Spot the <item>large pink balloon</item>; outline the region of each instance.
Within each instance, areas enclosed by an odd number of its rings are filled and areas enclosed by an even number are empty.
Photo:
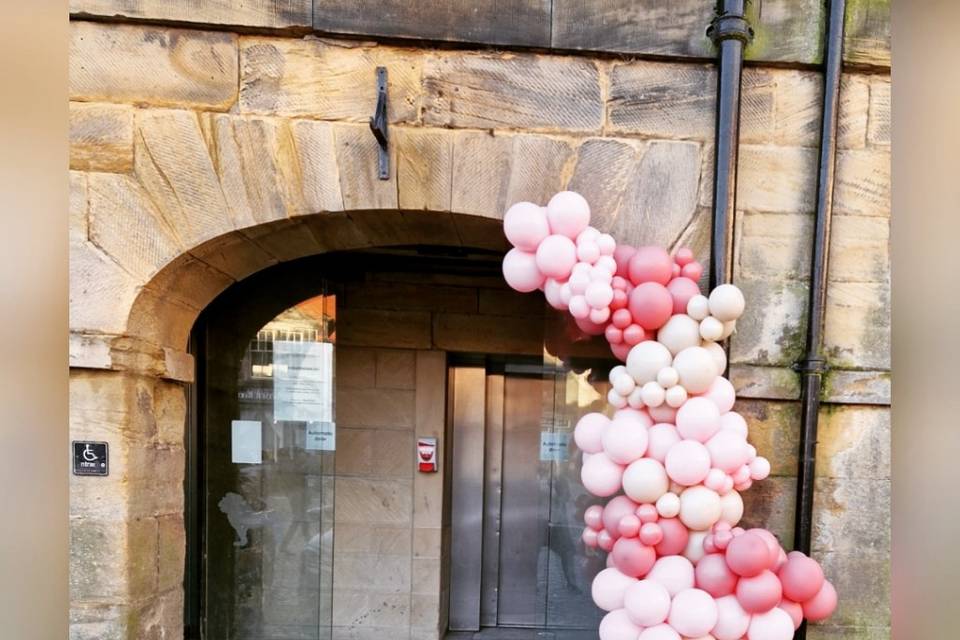
[[[686,547],[689,539],[689,531],[678,518],[662,518],[657,521],[663,535],[662,540],[656,546],[656,551],[659,556],[665,556],[676,555],[682,553]]]
[[[714,597],[719,598],[734,593],[737,584],[738,576],[731,571],[727,565],[724,555],[720,553],[710,553],[701,558],[695,568],[696,585]]]
[[[676,428],[674,425],[667,423],[659,423],[652,426],[648,431],[648,446],[646,454],[649,457],[663,463],[666,457],[667,452],[677,443],[681,440]]]
[[[629,267],[629,276],[634,285],[638,285],[642,283],[652,282],[667,286],[672,276],[673,270],[673,260],[663,248],[658,246],[644,246],[639,248],[630,260]]]
[[[596,605],[607,612],[624,607],[624,594],[629,587],[637,582],[634,578],[625,575],[614,567],[608,567],[597,574],[593,581],[591,589],[593,599]]]
[[[648,443],[648,436],[647,429],[650,425],[650,419],[645,417],[641,418],[626,414],[613,419],[603,435],[602,440],[604,450],[611,459],[620,464],[628,464],[643,456],[647,449]]]
[[[769,556],[769,562],[767,568],[774,570],[778,562],[782,549],[779,541],[774,534],[767,530],[762,528],[752,528],[747,531],[754,533],[764,539],[768,549]]]
[[[630,619],[636,624],[643,627],[648,627],[663,623],[667,618],[671,603],[671,596],[665,587],[659,583],[648,579],[638,581],[629,587],[624,594],[624,606]]]
[[[686,313],[687,305],[690,299],[701,293],[696,282],[688,278],[682,277],[672,278],[666,286],[673,300],[673,314],[677,314]]]
[[[598,453],[603,450],[602,443],[602,437],[604,432],[612,421],[601,413],[593,412],[583,415],[577,423],[574,433],[574,439],[578,448],[587,453]]]
[[[785,597],[796,602],[803,602],[812,598],[820,591],[824,582],[824,574],[819,564],[814,560],[799,552],[791,552],[787,557],[787,561],[784,566],[780,568],[778,575],[782,583]]]
[[[552,234],[561,234],[573,240],[589,225],[590,217],[590,208],[585,198],[576,192],[564,191],[553,196],[547,205],[547,217]]]
[[[619,491],[623,474],[624,467],[612,461],[604,453],[600,452],[592,455],[583,465],[581,471],[581,478],[583,486],[591,493],[599,497],[607,497],[613,495]]]
[[[536,250],[536,263],[539,271],[548,277],[559,279],[565,279],[569,277],[576,261],[576,247],[571,239],[563,235],[553,234],[544,239]]]
[[[834,587],[830,582],[825,580],[821,588],[814,597],[802,603],[803,612],[805,617],[812,622],[819,622],[829,617],[835,611],[837,604],[837,594]]]
[[[529,202],[518,202],[509,208],[504,217],[504,231],[509,243],[520,249],[528,252],[535,253],[539,245],[550,233],[545,208]]]
[[[749,452],[747,442],[739,432],[731,429],[721,429],[705,443],[711,458],[712,466],[726,473],[730,474],[736,471],[746,463],[749,456]]]
[[[733,538],[728,545],[725,553],[727,564],[733,572],[742,577],[751,577],[759,574],[770,567],[769,549],[765,540],[754,532],[745,532]]]
[[[601,621],[598,630],[600,640],[636,640],[642,629],[631,621],[625,609],[616,609],[606,614]]]
[[[793,622],[788,613],[782,609],[775,607],[766,612],[753,615],[751,619],[747,634],[748,640],[792,640],[794,633]]]
[[[613,256],[617,266],[616,276],[629,280],[629,262],[637,250],[635,247],[625,244],[618,244],[614,251]]]
[[[644,544],[637,538],[620,537],[615,543],[612,552],[615,567],[626,575],[638,578],[645,576],[650,570],[656,560],[656,554],[653,548]]]
[[[677,555],[671,555],[659,558],[647,575],[648,579],[658,582],[664,586],[672,597],[684,589],[693,588],[695,583],[694,568],[692,564],[687,558]]]
[[[502,266],[503,275],[508,285],[519,292],[528,293],[538,289],[544,284],[545,275],[538,270],[535,254],[514,248],[505,255]]]
[[[718,640],[740,640],[747,631],[751,618],[750,614],[743,610],[734,595],[719,597],[716,601],[718,613],[717,623],[710,633]]]
[[[634,514],[638,504],[625,495],[618,495],[610,500],[603,508],[602,520],[604,529],[615,539],[620,537],[619,526],[621,519],[625,516]]]
[[[736,593],[737,598],[744,610],[752,613],[761,613],[769,610],[777,605],[782,597],[782,590],[780,582],[776,575],[767,569],[753,577],[743,577],[737,582]]]
[[[689,439],[704,443],[708,441],[720,428],[720,412],[715,403],[704,397],[692,397],[679,407],[676,418],[676,423],[679,434],[685,439]]]
[[[719,376],[714,381],[706,392],[701,396],[712,401],[718,408],[720,413],[722,414],[730,411],[734,405],[736,396],[735,390],[731,382],[726,378]]]
[[[683,440],[670,448],[666,456],[664,465],[670,479],[679,484],[686,486],[693,486],[703,481],[709,473],[711,461],[709,453],[705,446],[696,440]]]
[[[716,624],[718,616],[718,610],[714,599],[710,594],[700,589],[693,588],[683,590],[676,594],[672,601],[668,619],[668,623],[679,633],[683,636],[691,638],[698,638],[710,632]]]
[[[635,322],[646,330],[652,331],[658,329],[666,323],[672,315],[673,301],[665,286],[656,282],[646,282],[634,288],[628,296],[628,307]]]

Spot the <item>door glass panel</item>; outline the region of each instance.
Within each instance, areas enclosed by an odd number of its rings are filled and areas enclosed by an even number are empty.
[[[202,480],[204,491],[203,637],[212,640],[327,640],[331,633],[335,429],[334,350],[336,339],[335,297],[321,294],[285,310],[251,334],[229,318],[212,319],[207,328]]]

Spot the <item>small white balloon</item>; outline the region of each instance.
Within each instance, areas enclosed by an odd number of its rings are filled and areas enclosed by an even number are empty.
[[[605,270],[611,277],[617,272],[617,265],[612,255],[602,255],[595,264],[595,267]]]
[[[726,371],[727,358],[726,353],[722,346],[716,342],[705,341],[700,344],[701,346],[709,351],[717,366],[717,370],[721,372]]]
[[[627,398],[627,402],[630,407],[635,409],[639,409],[644,407],[645,405],[642,399],[643,387],[635,387],[633,391],[629,395]]]
[[[656,502],[655,506],[659,515],[664,518],[674,518],[679,514],[681,505],[680,498],[676,493],[669,492],[662,495]]]
[[[679,375],[675,369],[671,366],[669,367],[665,367],[658,372],[656,380],[660,385],[666,389],[673,387],[679,383]]]
[[[609,404],[618,409],[623,408],[627,406],[626,398],[617,393],[615,389],[611,388],[607,395],[607,400]]]
[[[714,358],[705,348],[694,346],[683,350],[677,354],[672,363],[679,375],[679,384],[685,387],[688,393],[697,394],[706,392],[715,379],[719,375]]]
[[[694,296],[688,301],[687,308],[687,314],[695,320],[700,322],[710,314],[709,299],[703,295],[699,294]]]
[[[719,320],[723,322],[735,320],[741,316],[745,307],[745,300],[743,295],[739,288],[731,284],[722,284],[714,289],[710,294],[709,299],[709,304],[710,314],[714,316]]]
[[[723,323],[714,316],[708,316],[701,321],[699,325],[699,334],[704,340],[715,341],[722,339],[724,327]]]
[[[655,381],[650,381],[643,385],[642,390],[642,398],[645,405],[652,407],[657,407],[663,404],[665,397],[665,390]]]
[[[624,493],[637,503],[654,503],[667,492],[669,483],[665,468],[658,461],[648,458],[640,458],[629,465],[624,472],[622,480]]]
[[[681,555],[690,560],[695,566],[706,553],[703,544],[704,540],[711,531],[703,530],[705,531],[690,531],[687,545]]]
[[[616,248],[616,241],[612,235],[603,233],[597,236],[596,240],[595,240],[602,256],[612,256]]]
[[[693,318],[685,314],[675,314],[657,331],[657,341],[664,345],[674,355],[689,347],[698,346],[701,340],[700,326]]]
[[[680,497],[680,509],[679,516],[681,521],[691,530],[700,531],[708,529],[720,519],[722,514],[722,508],[721,497],[714,491],[702,485],[697,485],[684,490]]]
[[[736,490],[731,490],[724,495],[720,497],[721,512],[719,520],[735,527],[740,521],[743,515],[744,507],[742,498]]]
[[[658,372],[662,369],[671,365],[673,358],[668,348],[654,340],[646,340],[632,347],[627,356],[626,365],[628,371],[639,385],[655,380]]]
[[[607,378],[612,385],[618,376],[625,374],[627,374],[627,370],[625,366],[621,365],[619,365],[612,367]]]
[[[591,281],[588,273],[580,272],[573,272],[568,281],[571,292],[575,295],[583,295],[590,284]]]
[[[665,401],[667,405],[674,408],[678,408],[685,403],[688,398],[687,390],[682,385],[676,385],[667,389],[665,395]]]
[[[723,323],[723,331],[720,339],[722,340],[727,338],[735,332],[736,326],[736,320],[731,320]]]
[[[564,306],[568,306],[570,301],[574,294],[568,281],[561,285],[560,290],[560,299]]]
[[[637,385],[632,377],[625,370],[613,380],[612,385],[619,395],[627,397],[633,392]]]

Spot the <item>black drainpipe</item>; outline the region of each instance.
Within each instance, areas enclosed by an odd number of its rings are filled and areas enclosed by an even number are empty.
[[[822,354],[831,219],[833,198],[839,92],[841,74],[845,0],[828,0],[829,15],[825,41],[824,86],[817,189],[816,215],[811,264],[807,325],[806,355],[795,367],[801,378],[801,434],[800,438],[795,521],[795,548],[809,555],[811,545],[815,480],[815,461],[822,378],[827,369],[827,364]],[[798,638],[805,638],[805,624],[799,631]]]
[[[713,209],[709,279],[709,288],[731,281],[732,273],[730,262],[735,209],[737,166],[739,138],[741,78],[744,48],[752,36],[752,31],[744,16],[744,0],[717,0],[716,15],[706,33],[717,47],[719,67],[717,88]]]

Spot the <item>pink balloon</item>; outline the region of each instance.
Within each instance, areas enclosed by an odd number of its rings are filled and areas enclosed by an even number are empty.
[[[814,597],[821,589],[825,580],[823,570],[816,561],[799,552],[791,552],[787,557],[787,562],[780,570],[778,574],[783,586],[784,597],[796,602],[804,602]]]
[[[613,300],[613,290],[610,284],[602,281],[594,281],[588,286],[584,295],[587,302],[590,306],[596,309],[607,307]]]
[[[603,507],[599,505],[592,505],[586,509],[584,513],[584,520],[587,527],[596,530],[600,530],[603,526],[602,519]]]
[[[814,622],[819,622],[829,617],[835,611],[837,604],[837,594],[834,587],[830,582],[825,580],[822,587],[814,597],[802,603],[803,613],[807,620]]]
[[[711,466],[710,454],[704,445],[694,440],[683,440],[670,448],[666,456],[664,464],[669,478],[680,485],[691,486],[701,483],[709,473]]]
[[[764,539],[768,549],[768,563],[767,568],[772,569],[775,567],[782,549],[779,541],[774,534],[767,530],[762,528],[752,528],[747,531],[754,533]]]
[[[641,523],[655,523],[659,518],[655,505],[647,503],[648,504],[643,504],[638,507],[635,512]]]
[[[613,538],[606,529],[603,529],[598,532],[598,546],[604,551],[609,552],[613,550],[614,540]],[[607,566],[612,566],[609,556]]]
[[[656,282],[644,282],[633,289],[629,296],[628,307],[635,322],[645,329],[651,331],[658,329],[665,324],[672,314],[673,306],[673,299],[664,285]]]
[[[718,616],[717,607],[713,597],[705,591],[695,588],[682,590],[674,596],[668,618],[668,623],[679,633],[683,636],[691,638],[698,638],[709,633],[716,624]]]
[[[724,493],[724,488],[728,477],[725,472],[717,468],[712,468],[703,482],[704,486],[720,494]],[[713,457],[711,453],[711,460]]]
[[[623,341],[623,331],[612,324],[606,326],[604,333],[607,340],[611,345],[620,345]]]
[[[677,314],[686,313],[688,303],[690,299],[700,294],[700,289],[696,282],[688,278],[680,277],[675,277],[665,286],[673,299],[673,314]]]
[[[571,315],[576,319],[584,319],[589,317],[590,311],[590,307],[586,300],[585,296],[581,295],[573,295],[568,304],[568,308]]]
[[[727,547],[725,556],[728,565],[733,572],[742,577],[754,577],[770,567],[769,548],[765,540],[754,532],[745,532],[734,537]]]
[[[618,310],[626,308],[628,303],[628,295],[626,291],[614,288],[614,292],[613,299],[610,304],[611,310]]]
[[[692,397],[679,407],[676,418],[676,423],[679,434],[684,438],[694,440],[703,443],[709,440],[720,428],[720,412],[715,403],[704,397]]]
[[[802,607],[799,603],[784,599],[777,606],[788,613],[793,621],[794,629],[797,629],[803,621],[803,611]]]
[[[601,621],[598,630],[600,640],[636,640],[642,629],[631,621],[625,609],[616,609],[606,614]]]
[[[612,353],[620,362],[625,362],[629,353],[631,346],[625,342],[618,344],[611,344],[610,347]]]
[[[658,423],[662,423],[675,424],[677,410],[664,403],[658,407],[650,407],[648,410],[652,419]]]
[[[604,432],[612,421],[601,413],[593,412],[588,413],[581,417],[576,426],[574,432],[574,440],[579,449],[588,453],[597,453],[603,451],[602,442],[602,437]]]
[[[607,307],[598,309],[596,308],[592,308],[589,313],[589,320],[599,326],[604,327],[610,316],[610,309]]]
[[[682,553],[686,547],[689,539],[689,531],[678,518],[661,518],[656,523],[660,528],[662,532],[662,540],[655,546],[658,556],[670,556]]]
[[[771,466],[769,460],[761,455],[749,462],[750,476],[751,480],[758,481],[762,480],[768,477],[771,470]]]
[[[695,568],[696,585],[714,597],[719,598],[734,593],[738,578],[728,567],[723,554],[719,553],[707,553],[697,564]]]
[[[600,250],[598,246],[595,242],[590,241],[578,242],[577,245],[577,255],[578,261],[590,264],[594,264],[600,256]]]
[[[671,603],[671,596],[665,587],[659,583],[649,579],[643,579],[628,587],[624,595],[624,606],[630,619],[636,624],[645,627],[653,626],[663,623],[668,615]]]
[[[614,462],[605,454],[601,452],[593,455],[583,464],[581,471],[581,478],[583,486],[591,493],[599,497],[610,497],[619,491],[623,474],[624,467]]]
[[[694,255],[691,249],[687,247],[680,247],[677,251],[674,257],[675,263],[681,267],[682,267],[694,260]]]
[[[681,636],[672,627],[667,624],[661,624],[646,629],[641,633],[637,640],[681,640]]]
[[[592,322],[589,317],[584,318],[575,318],[575,323],[582,332],[588,335],[596,336],[604,334],[605,327],[603,325]]]
[[[685,277],[694,281],[698,281],[701,277],[703,273],[703,266],[698,262],[694,261],[682,267],[681,272],[682,277]]]
[[[657,557],[653,547],[645,545],[637,538],[620,537],[614,544],[612,552],[615,566],[626,575],[639,578],[644,576],[649,572]]]
[[[565,279],[569,277],[576,261],[576,248],[572,240],[564,235],[555,234],[549,236],[542,241],[536,251],[536,264],[541,273],[549,277],[560,279]]]
[[[544,283],[544,295],[548,303],[552,308],[559,310],[563,310],[567,309],[568,304],[563,301],[561,290],[564,283],[553,278],[547,278]]]
[[[586,527],[583,531],[581,536],[584,543],[586,547],[593,548],[598,547],[598,532],[590,527]]]
[[[736,471],[746,462],[748,455],[747,444],[743,436],[733,430],[721,429],[706,442],[706,447],[710,455],[713,466],[728,474]]]
[[[792,640],[794,633],[793,624],[789,614],[782,609],[775,607],[766,612],[754,615],[751,619],[747,634],[747,640]]]
[[[639,530],[639,539],[644,545],[655,546],[661,543],[664,537],[662,528],[657,522],[646,522]]]
[[[739,434],[746,440],[748,429],[745,419],[738,413],[731,411],[720,416],[720,426],[722,430],[730,430]]]
[[[504,216],[504,232],[509,242],[514,246],[526,252],[535,252],[540,243],[550,234],[550,230],[546,215],[546,210],[538,205],[528,202],[518,202],[510,207]]]
[[[646,455],[662,463],[664,462],[668,451],[677,443],[681,440],[676,428],[674,425],[667,423],[659,423],[652,426],[648,431],[648,446]]]
[[[622,244],[618,244],[614,251],[613,256],[617,266],[616,276],[627,279],[629,277],[629,265],[631,258],[636,254],[637,249],[630,245]]]
[[[638,504],[625,495],[618,495],[610,500],[603,509],[602,522],[603,520],[603,528],[615,539],[620,536],[619,529],[619,524],[623,517],[629,515],[633,515]]]
[[[717,623],[710,633],[718,640],[740,640],[747,631],[751,620],[750,614],[744,611],[734,595],[719,597],[716,601],[718,613]]]
[[[710,400],[718,407],[719,413],[723,414],[728,412],[732,409],[736,397],[735,390],[731,382],[726,377],[718,376],[711,385],[709,389],[701,396]]]
[[[598,573],[593,581],[591,589],[593,599],[596,605],[606,611],[624,608],[624,594],[629,587],[636,583],[635,579],[625,575],[615,568],[606,568]]]
[[[624,415],[613,419],[603,435],[602,440],[604,450],[613,462],[626,465],[643,456],[648,446],[648,437],[647,428],[649,424],[649,418],[639,418],[628,415]]]
[[[646,333],[643,328],[636,324],[632,324],[623,330],[624,342],[631,346],[638,344],[646,339]]]
[[[507,284],[513,289],[523,293],[531,292],[538,289],[544,284],[545,278],[544,274],[539,271],[534,254],[514,248],[505,255],[502,266],[502,271]]]
[[[629,310],[623,308],[615,311],[612,315],[612,324],[619,329],[624,330],[632,324],[632,317]]]
[[[630,514],[622,517],[618,525],[618,532],[621,537],[637,537],[641,529],[641,520],[634,514]],[[641,541],[648,545],[651,543],[644,542],[641,537]]]
[[[575,239],[589,225],[590,217],[590,208],[585,198],[576,192],[564,191],[553,196],[547,204],[546,213],[552,234],[561,234],[570,239]]]
[[[686,558],[679,555],[662,556],[657,560],[647,576],[648,579],[658,582],[664,586],[672,597],[685,589],[693,588],[695,582],[693,564]]]
[[[761,613],[769,610],[777,605],[782,597],[782,589],[780,581],[774,573],[767,569],[755,576],[749,577],[742,577],[738,582],[736,588],[736,596],[742,607],[750,613]]]
[[[639,248],[629,261],[629,277],[632,283],[636,285],[643,283],[652,282],[666,285],[671,279],[673,262],[666,250],[658,246],[645,246]]]

